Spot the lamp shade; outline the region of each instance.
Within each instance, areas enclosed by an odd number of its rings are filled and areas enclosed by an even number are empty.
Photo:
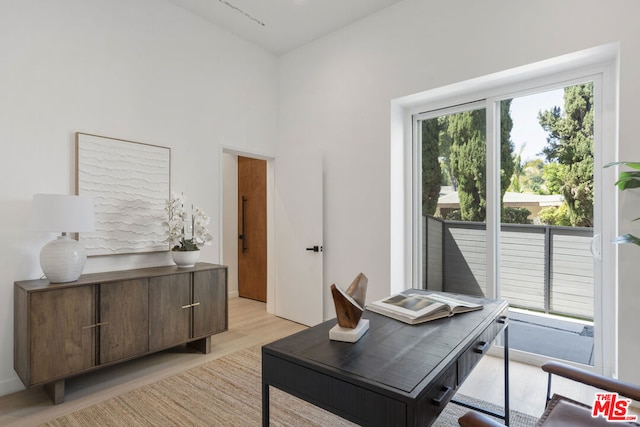
[[[35,231],[58,232],[89,232],[95,230],[94,207],[94,203],[92,197],[71,195],[43,194],[34,194],[31,215],[31,229]]]

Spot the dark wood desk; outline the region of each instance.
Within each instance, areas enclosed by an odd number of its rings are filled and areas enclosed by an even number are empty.
[[[508,426],[508,305],[506,301],[459,296],[463,299],[484,304],[484,309],[412,326],[366,310],[363,318],[370,319],[370,330],[356,343],[347,343],[329,340],[329,330],[337,323],[334,319],[264,346],[262,350],[263,426],[269,425],[269,385],[277,388],[358,424],[369,426],[428,426],[434,421],[500,332],[505,331],[505,421]]]

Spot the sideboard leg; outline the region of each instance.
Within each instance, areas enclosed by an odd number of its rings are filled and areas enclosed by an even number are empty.
[[[65,380],[63,379],[51,383],[45,384],[43,387],[45,391],[49,396],[53,402],[54,405],[56,405],[64,402],[65,384]]]
[[[209,354],[211,351],[211,336],[207,336],[207,337],[188,343],[189,346],[205,354]]]

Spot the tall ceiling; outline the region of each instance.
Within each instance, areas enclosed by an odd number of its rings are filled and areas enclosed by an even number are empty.
[[[169,0],[177,5],[242,38],[260,46],[278,55],[285,53],[333,31],[350,24],[362,18],[402,0]]]

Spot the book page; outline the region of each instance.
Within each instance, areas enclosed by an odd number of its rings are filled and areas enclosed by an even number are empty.
[[[477,308],[481,307],[481,305],[464,301],[450,297],[442,295],[434,294],[430,294],[425,297],[432,300],[437,301],[450,306],[453,310],[454,308],[460,306],[470,308]]]
[[[436,303],[436,302],[418,295],[413,295],[407,296],[400,294],[391,297],[383,301],[386,304],[397,306],[415,312],[419,312],[432,305]]]
[[[398,294],[382,300],[374,302],[370,306],[376,307],[387,312],[393,312],[404,316],[411,319],[415,319],[440,310],[445,309],[448,313],[449,309],[446,305],[430,299],[423,295],[417,294],[406,295],[402,294]]]

